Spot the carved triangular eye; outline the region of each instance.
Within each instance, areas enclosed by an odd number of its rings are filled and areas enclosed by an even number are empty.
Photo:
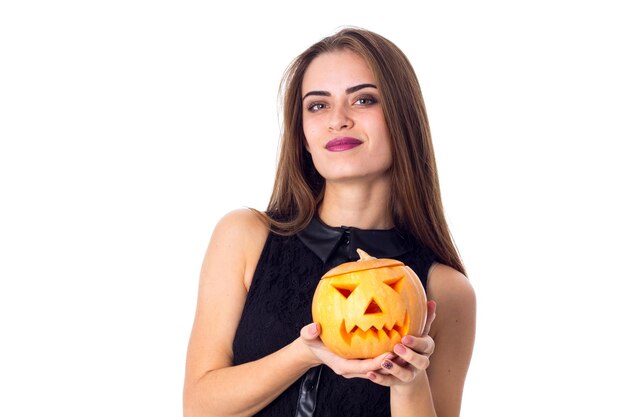
[[[401,289],[403,284],[404,278],[404,276],[401,276],[387,280],[384,281],[385,284],[391,287],[394,291],[399,292],[400,292]]]
[[[351,294],[353,292],[357,285],[355,284],[331,284],[333,288],[335,288],[343,297],[347,299]]]

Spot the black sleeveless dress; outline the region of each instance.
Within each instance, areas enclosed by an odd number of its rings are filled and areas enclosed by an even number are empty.
[[[305,230],[296,235],[284,237],[270,232],[260,257],[247,298],[233,343],[234,365],[254,361],[277,351],[299,337],[301,328],[312,322],[311,303],[319,279],[331,268],[344,262],[357,260],[356,248],[361,248],[376,258],[390,258],[399,260],[412,268],[420,278],[425,289],[428,270],[435,259],[433,253],[411,236],[396,229],[386,230],[365,230],[347,227],[329,227],[316,218]],[[314,416],[347,417],[390,416],[389,388],[378,385],[368,380],[359,378],[347,379],[337,375],[330,369],[322,365],[317,391],[317,401]],[[303,376],[260,412],[258,416],[292,417],[295,413]]]

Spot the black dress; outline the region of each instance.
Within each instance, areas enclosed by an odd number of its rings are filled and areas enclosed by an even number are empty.
[[[363,249],[374,257],[396,259],[411,267],[420,278],[425,289],[428,269],[435,260],[433,254],[413,237],[398,230],[367,230],[345,227],[331,227],[324,224],[317,218],[304,231],[292,236],[281,236],[270,232],[260,257],[233,342],[234,365],[254,361],[277,351],[299,337],[301,328],[312,322],[311,303],[318,281],[329,269],[341,263],[358,259],[356,248]],[[378,385],[368,380],[359,378],[347,379],[337,375],[327,367],[321,366],[314,416],[347,417],[390,416],[389,388]],[[295,414],[303,377],[285,391],[257,415],[262,416],[291,417]]]

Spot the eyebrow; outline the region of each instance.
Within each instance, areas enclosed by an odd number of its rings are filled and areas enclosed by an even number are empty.
[[[344,91],[348,94],[350,94],[362,89],[370,87],[373,88],[377,89],[377,86],[373,84],[369,83],[364,83],[362,84],[356,85],[348,88]],[[326,91],[322,91],[316,90],[315,91],[311,91],[305,94],[302,99],[303,100],[307,97],[311,95],[322,96],[331,96],[330,92]]]

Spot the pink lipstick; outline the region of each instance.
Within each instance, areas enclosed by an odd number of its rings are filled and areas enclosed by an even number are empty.
[[[337,137],[328,142],[325,147],[328,150],[332,152],[339,152],[349,150],[354,148],[362,144],[363,142],[357,138],[349,137]]]

